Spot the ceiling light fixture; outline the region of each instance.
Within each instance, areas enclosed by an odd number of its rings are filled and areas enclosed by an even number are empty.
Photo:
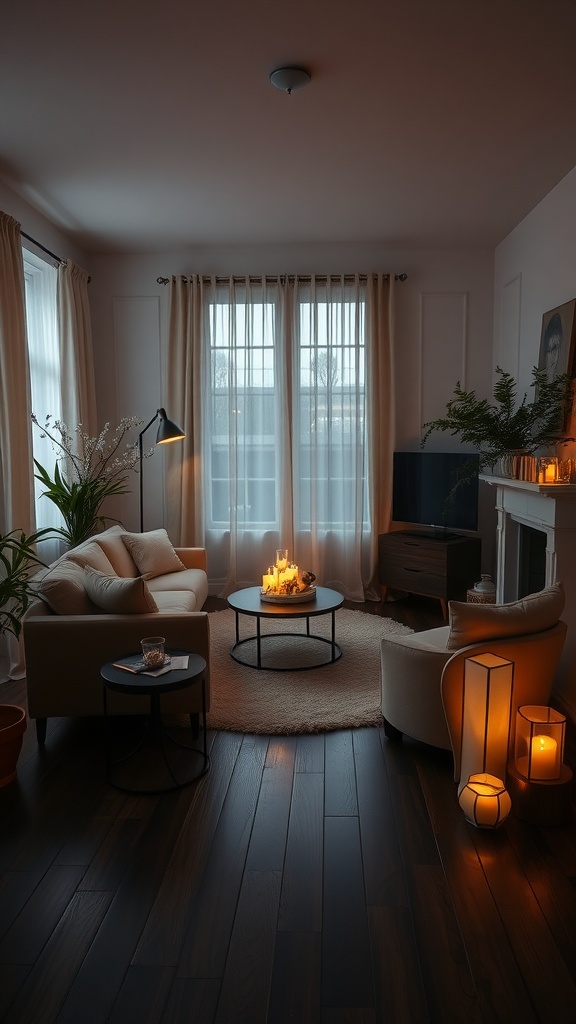
[[[291,94],[292,90],[302,88],[310,82],[311,76],[307,70],[299,67],[280,67],[270,73],[269,80],[277,89]]]

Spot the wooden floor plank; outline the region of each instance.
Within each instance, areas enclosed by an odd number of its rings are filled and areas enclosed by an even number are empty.
[[[285,860],[278,927],[280,931],[322,931],[322,882],[324,775],[319,773],[300,773],[295,775]]]
[[[519,967],[515,952],[491,891],[473,841],[474,827],[467,824],[457,801],[456,788],[451,776],[437,766],[427,765],[419,774],[424,796],[430,812],[444,872],[448,880],[451,896],[484,1020],[490,1022],[505,1024],[517,1015],[528,1024],[536,1024],[537,1018]],[[491,841],[495,853],[499,846],[499,837],[492,832]]]
[[[295,755],[295,742],[289,737],[278,738],[274,737],[269,744],[247,857],[246,870],[273,871],[282,871],[284,863],[293,782]]]
[[[346,730],[327,734],[325,740],[325,814],[330,816],[345,815],[354,815],[358,813],[357,802],[355,769],[351,731]]]
[[[565,1019],[568,1009],[576,1007],[576,981],[571,975],[522,866],[515,853],[505,831],[499,830],[495,836],[480,829],[473,829],[473,838],[486,876],[511,942],[539,1021],[557,1021]]]
[[[168,1019],[165,1014],[168,1001],[170,997],[175,973],[175,968],[129,967],[117,999],[109,1016],[107,1024],[160,1024]]]
[[[366,899],[368,906],[391,906],[408,907],[404,872],[384,758],[377,729],[355,731],[353,739],[355,768],[357,784],[359,816]]]
[[[295,763],[295,772],[300,773],[324,773],[324,749],[325,739],[324,734],[305,734],[297,737],[297,741]]]
[[[453,1016],[451,1024],[472,1024],[481,1020],[479,1004],[447,883],[440,861],[435,839],[416,770],[410,774],[406,772],[407,762],[402,758],[402,773],[396,776],[389,771],[396,824],[403,855],[407,888],[424,984],[431,1018],[441,1020],[446,1007],[450,1006]]]
[[[55,866],[48,870],[6,933],[0,945],[0,962],[10,964],[31,964],[35,962],[66,909],[85,871],[82,866]]]
[[[277,932],[275,940],[274,961],[271,982],[269,1005],[268,1024],[317,1024],[321,1014],[321,932]]]
[[[201,780],[175,841],[173,850],[134,956],[134,964],[142,966],[177,966],[185,937],[190,924],[190,917],[195,893],[210,855],[210,851],[222,808],[242,743],[241,734],[219,734],[214,746],[210,772]]]
[[[512,846],[535,895],[548,925],[572,978],[576,979],[576,934],[572,923],[576,920],[576,890],[571,877],[566,876],[557,863],[550,850],[550,833],[557,829],[540,829],[516,819],[512,815],[505,821],[506,834]]]
[[[413,924],[409,909],[396,906],[376,906],[368,908],[372,964],[375,993],[375,1024],[428,1024],[429,1019],[428,1009],[416,946]]]
[[[271,981],[281,881],[281,872],[271,871],[264,872],[246,871],[241,891],[214,1024],[266,1024],[268,1016],[268,1003]]]
[[[237,759],[215,833],[210,856],[206,863],[202,878],[190,906],[190,928],[184,940],[178,963],[177,977],[222,977],[233,925],[260,788],[268,744],[268,737],[245,737]]]
[[[358,818],[354,817],[325,817],[323,908],[322,983],[322,1007],[370,1008],[374,1006],[369,935],[365,899]]]
[[[158,804],[135,849],[131,869],[122,878],[96,936],[85,956],[68,993],[59,1024],[77,1024],[84,1012],[86,1024],[99,1024],[106,1021],[115,1003],[162,880],[190,797],[187,789],[166,795]]]
[[[64,1024],[67,1014],[62,1015],[62,1007],[68,990],[107,911],[111,898],[111,893],[85,893],[75,895],[66,908],[51,936],[36,961],[4,1019],[5,1024],[53,1024],[57,1019]],[[94,1015],[94,1006],[86,1005],[83,1009],[83,1021],[88,1024],[98,1019],[105,1020]]]
[[[219,979],[176,979],[173,985],[163,1018],[157,1024],[213,1024],[216,1013],[221,983]]]

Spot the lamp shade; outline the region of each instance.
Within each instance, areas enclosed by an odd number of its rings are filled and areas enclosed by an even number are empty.
[[[511,810],[511,799],[502,780],[488,773],[478,773],[470,776],[466,784],[460,793],[459,802],[467,820],[476,827],[495,828],[502,824]]]
[[[183,439],[185,434],[175,423],[167,418],[165,408],[158,409],[159,422],[156,440],[156,444],[161,444]]]
[[[472,774],[486,772],[500,779],[505,778],[510,734],[513,677],[514,663],[488,652],[464,660],[464,668],[462,720],[461,768],[459,793]]]
[[[156,444],[163,444],[182,439],[185,437],[185,433],[177,425],[167,418],[166,412],[164,408],[158,408],[155,414],[140,432],[138,437],[140,468],[140,485],[139,489],[140,509],[140,530],[142,533],[144,529],[143,496],[143,436],[156,420],[159,419],[159,423],[157,431]]]

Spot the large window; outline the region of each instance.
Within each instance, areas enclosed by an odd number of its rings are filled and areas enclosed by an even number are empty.
[[[210,305],[210,443],[208,448],[210,489],[208,519],[211,526],[227,527],[232,517],[250,527],[270,527],[278,522],[276,487],[277,471],[276,465],[275,340],[276,307],[272,302],[236,303],[223,302]]]
[[[32,410],[42,424],[48,414],[55,419],[61,419],[60,356],[57,309],[57,268],[25,249],[23,255],[25,280],[27,333]],[[36,519],[38,528],[62,526],[61,518],[55,506],[41,495],[41,485],[35,480]],[[32,432],[33,456],[43,465],[51,469],[56,458],[47,439],[42,437],[40,432],[35,426]]]
[[[208,471],[207,527],[228,528],[232,518],[239,529],[282,531],[281,510],[285,487],[291,488],[293,528],[296,534],[312,530],[356,530],[359,514],[368,530],[368,506],[365,493],[366,418],[365,413],[365,299],[357,294],[349,296],[346,286],[332,289],[328,284],[311,297],[309,283],[290,287],[291,316],[281,316],[281,290],[268,287],[265,298],[258,294],[251,301],[243,292],[232,302],[227,293],[208,307],[210,428],[206,452]],[[280,459],[284,440],[289,432],[290,456]],[[284,466],[292,467],[289,482],[282,475]]]

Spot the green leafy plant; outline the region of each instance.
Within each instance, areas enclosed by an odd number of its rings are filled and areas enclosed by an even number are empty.
[[[497,367],[495,372],[498,376],[493,388],[494,402],[478,398],[475,392],[463,390],[459,381],[454,388],[454,396],[447,404],[445,416],[424,424],[425,433],[420,444],[423,448],[434,431],[449,432],[465,443],[473,446],[479,455],[479,469],[492,468],[501,459],[513,452],[531,454],[571,442],[574,438],[565,436],[565,427],[572,402],[572,379],[567,375],[559,375],[549,381],[545,370],[534,368],[532,372],[535,393],[534,400],[529,402],[526,392],[519,404],[516,382],[512,375]],[[470,476],[475,466],[471,462],[458,481],[462,482]]]
[[[0,536],[0,634],[11,633],[18,639],[21,631],[21,620],[31,600],[36,594],[35,588],[30,579],[30,573],[45,565],[36,553],[36,543],[53,532],[47,528],[28,535],[19,529]]]
[[[144,422],[136,417],[122,419],[109,441],[109,424],[107,423],[99,435],[92,438],[83,432],[81,424],[76,427],[74,438],[64,422],[47,417],[43,427],[33,414],[32,421],[42,432],[41,436],[49,438],[57,458],[52,476],[35,458],[36,476],[44,488],[43,494],[60,510],[65,526],[55,531],[64,538],[71,547],[79,545],[112,518],[100,512],[106,498],[130,492],[126,482],[129,472],[136,469],[139,463],[138,443],[123,441],[127,432]]]

